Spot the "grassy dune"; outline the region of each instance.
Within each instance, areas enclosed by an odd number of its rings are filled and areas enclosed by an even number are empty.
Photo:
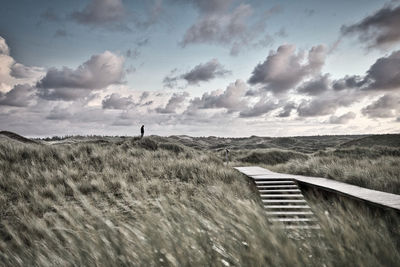
[[[316,199],[311,201],[320,220],[322,228],[320,232],[307,238],[301,235],[288,235],[271,227],[264,214],[256,193],[243,176],[223,164],[218,152],[197,150],[186,146],[172,138],[148,137],[141,140],[131,138],[85,139],[67,144],[26,144],[10,140],[0,141],[0,266],[183,266],[187,265],[246,266],[394,266],[400,261],[398,224],[357,208],[345,207],[339,203],[333,205]],[[246,151],[237,152],[241,159],[247,155]],[[295,158],[283,164],[289,164],[301,159]],[[302,161],[311,160],[307,154]]]

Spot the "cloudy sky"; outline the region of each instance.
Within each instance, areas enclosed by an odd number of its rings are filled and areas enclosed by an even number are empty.
[[[0,12],[0,130],[8,130],[29,136],[45,136],[78,134],[137,135],[142,124],[146,126],[146,133],[162,135],[183,134],[198,136],[279,136],[343,134],[388,133],[400,132],[400,1],[355,0],[351,1],[299,0],[144,0],[140,1],[116,0],[2,0]]]

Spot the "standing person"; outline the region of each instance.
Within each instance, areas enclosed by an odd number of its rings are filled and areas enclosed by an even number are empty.
[[[144,125],[142,125],[141,128],[141,138],[143,138],[144,134]]]

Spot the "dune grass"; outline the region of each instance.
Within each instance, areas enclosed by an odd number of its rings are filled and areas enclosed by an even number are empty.
[[[269,224],[255,192],[246,178],[223,163],[220,157],[210,152],[198,151],[167,140],[152,138],[136,139],[126,138],[110,142],[81,143],[62,145],[21,144],[16,142],[0,142],[0,266],[202,266],[206,265],[219,266],[395,266],[400,260],[398,245],[399,225],[391,223],[366,211],[351,207],[343,208],[342,204],[331,205],[312,199],[322,230],[307,237],[300,235],[288,235]]]

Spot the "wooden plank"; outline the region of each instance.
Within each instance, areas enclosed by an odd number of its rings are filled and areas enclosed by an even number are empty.
[[[286,184],[295,184],[295,182],[293,181],[255,181],[256,185],[271,184],[277,184],[281,185]]]
[[[275,222],[305,222],[316,221],[316,219],[314,218],[270,218],[267,220]]]
[[[274,226],[275,228],[286,229],[311,229],[309,230],[316,229],[320,229],[322,228],[318,225],[282,225],[278,226]]]
[[[271,215],[286,215],[284,216],[289,215],[287,216],[294,215],[313,215],[313,212],[309,211],[277,211],[279,212],[275,211],[272,212],[266,211],[266,214]]]
[[[282,200],[278,200],[262,199],[262,202],[265,203],[306,203],[306,201],[304,199],[300,200],[285,200],[287,199]]]
[[[298,188],[298,186],[294,184],[292,185],[271,185],[265,186],[259,185],[255,186],[258,188],[256,189],[273,188]]]
[[[307,205],[293,205],[295,206],[291,205],[264,205],[264,208],[269,209],[312,209]]]
[[[261,194],[259,195],[263,198],[265,197],[270,198],[268,197],[275,198],[290,198],[294,197],[296,198],[303,197],[303,195],[301,194]]]
[[[302,192],[298,189],[269,189],[265,190],[261,189],[262,190],[257,190],[261,193],[288,193],[292,192],[295,193],[299,193]]]
[[[250,175],[249,177],[253,178],[255,180],[273,179],[294,179],[294,177],[290,175],[271,174],[267,175]]]
[[[235,169],[248,176],[253,175],[261,175],[270,173],[272,171],[267,170],[267,169],[255,166],[250,166],[248,167],[234,167]]]

